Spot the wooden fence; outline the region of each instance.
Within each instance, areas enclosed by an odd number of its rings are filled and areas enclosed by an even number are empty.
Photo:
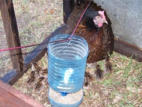
[[[63,25],[57,29],[52,33],[39,45],[25,57],[23,59],[21,49],[18,49],[10,51],[10,54],[13,67],[13,70],[9,71],[5,76],[0,79],[6,83],[13,84],[30,68],[31,64],[31,63],[36,62],[42,58],[46,52],[46,48],[49,38],[55,35],[60,33],[60,34],[65,32],[66,28],[67,29],[65,24]],[[12,0],[0,0],[0,8],[3,21],[3,23],[6,35],[8,45],[9,49],[10,47],[14,47],[21,46],[20,43],[19,35],[17,25],[14,9]],[[115,39],[115,51],[125,55],[127,56],[131,56],[139,61],[142,61],[142,51],[138,48],[131,45],[123,41],[121,41],[117,39]],[[74,6],[74,5],[72,1],[74,0],[63,0],[64,17],[64,21],[65,23],[68,18],[70,13],[71,13]],[[3,91],[4,92],[6,96],[10,96],[5,92],[3,90],[3,89],[7,89],[5,88],[4,87],[0,93]],[[0,86],[3,86],[4,84],[0,82]],[[6,98],[10,98],[12,101],[11,97],[5,97]],[[2,101],[1,98],[0,96],[0,101]],[[9,90],[4,90],[7,91]],[[29,107],[28,105],[27,107]]]

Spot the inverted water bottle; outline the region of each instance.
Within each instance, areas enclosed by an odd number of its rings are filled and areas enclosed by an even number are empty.
[[[50,42],[48,45],[48,81],[50,88],[51,88],[57,92],[62,93],[62,95],[66,95],[68,93],[73,93],[78,91],[83,88],[84,81],[84,77],[86,66],[86,62],[88,54],[88,45],[86,41],[83,37],[77,36],[72,36],[72,39],[67,41],[53,42],[54,41],[64,40],[65,39],[69,37],[71,35],[65,34],[60,34],[53,37],[48,41]]]

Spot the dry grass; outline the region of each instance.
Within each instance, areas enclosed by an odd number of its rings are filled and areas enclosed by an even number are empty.
[[[111,62],[113,65],[113,72],[110,74],[105,74],[104,78],[101,80],[97,80],[94,78],[92,82],[91,80],[88,87],[84,87],[84,98],[83,102],[80,107],[141,107],[142,105],[142,65],[141,63],[121,55],[117,53],[114,53],[111,58]],[[30,71],[24,75],[14,86],[14,87],[23,92],[31,96],[43,104],[47,107],[50,106],[47,95],[48,89],[47,81],[45,79],[43,82],[43,86],[39,89],[35,89],[38,79],[41,75],[46,77],[46,75],[42,75],[43,70],[40,71],[40,76],[38,75],[36,80],[32,83],[27,85],[27,81],[32,70],[28,70]],[[47,60],[46,56],[37,63],[44,69],[48,68],[47,67]],[[95,68],[93,67],[87,66],[87,67],[86,71],[89,72],[94,73]],[[104,61],[102,61],[98,63],[100,64],[103,69],[104,67]]]
[[[105,74],[104,78],[101,80],[96,80],[94,77],[94,80],[90,82],[89,86],[84,88],[84,99],[80,107],[142,107],[142,63],[136,61],[130,58],[128,58],[117,53],[114,53],[111,57],[111,62],[113,65],[113,72],[110,74]],[[24,45],[25,45],[33,43],[39,43],[49,34],[55,29],[63,23],[62,13],[62,1],[60,0],[14,0],[15,7],[18,23],[21,41],[23,46]],[[47,90],[48,92],[48,86],[45,79],[44,81],[41,89],[37,90],[35,88],[37,82],[39,77],[39,75],[37,75],[36,81],[30,84],[27,84],[27,81],[32,70],[31,68],[14,86],[17,89],[28,95],[32,96],[34,99],[42,103],[46,107],[50,107],[50,105],[48,101]],[[45,55],[38,63],[43,69],[47,68],[47,59]],[[87,66],[87,71],[94,73],[94,67],[92,66],[91,68]],[[104,61],[102,61],[98,63],[100,64],[103,69],[104,67]],[[22,51],[28,51],[32,50],[32,48],[30,49],[25,49]],[[40,74],[41,75],[46,76],[41,73],[43,72],[41,69]]]

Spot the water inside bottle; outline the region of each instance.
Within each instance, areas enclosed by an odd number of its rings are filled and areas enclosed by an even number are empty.
[[[71,40],[67,42],[56,43],[52,43],[48,45],[48,82],[51,88],[52,88],[56,91],[64,93],[70,93],[75,92],[79,90],[83,87],[84,79],[84,75],[86,67],[86,62],[88,54],[88,45],[87,43],[82,37],[78,36],[73,36],[72,40]],[[64,39],[68,37],[70,35],[64,34],[60,35],[57,35],[49,40],[52,41],[58,40],[60,39]]]

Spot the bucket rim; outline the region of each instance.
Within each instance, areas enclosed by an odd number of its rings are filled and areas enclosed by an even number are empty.
[[[73,39],[75,37],[79,38],[80,40],[83,40],[83,43],[85,43],[85,46],[88,48],[86,50],[87,50],[86,54],[81,58],[80,59],[66,59],[66,61],[69,61],[70,62],[70,61],[75,61],[75,60],[78,60],[79,61],[79,60],[83,60],[86,59],[88,56],[89,55],[89,47],[86,39],[81,36],[78,35],[74,35],[72,36]],[[49,42],[53,42],[53,43],[50,43],[47,45],[48,55],[50,51],[50,48],[49,48],[54,42],[53,41],[55,41],[55,40],[57,37],[62,35],[65,36],[62,38],[61,39],[65,39],[65,38],[68,38],[70,36],[70,34],[58,34],[54,36],[49,39]],[[50,54],[52,56],[56,57],[57,59],[59,59],[59,60],[65,60],[64,58],[59,58],[60,57],[54,56],[53,54]],[[59,39],[60,40],[60,38]],[[65,37],[65,38],[64,37]],[[72,39],[71,39],[72,40]],[[58,42],[59,43],[59,42]]]

